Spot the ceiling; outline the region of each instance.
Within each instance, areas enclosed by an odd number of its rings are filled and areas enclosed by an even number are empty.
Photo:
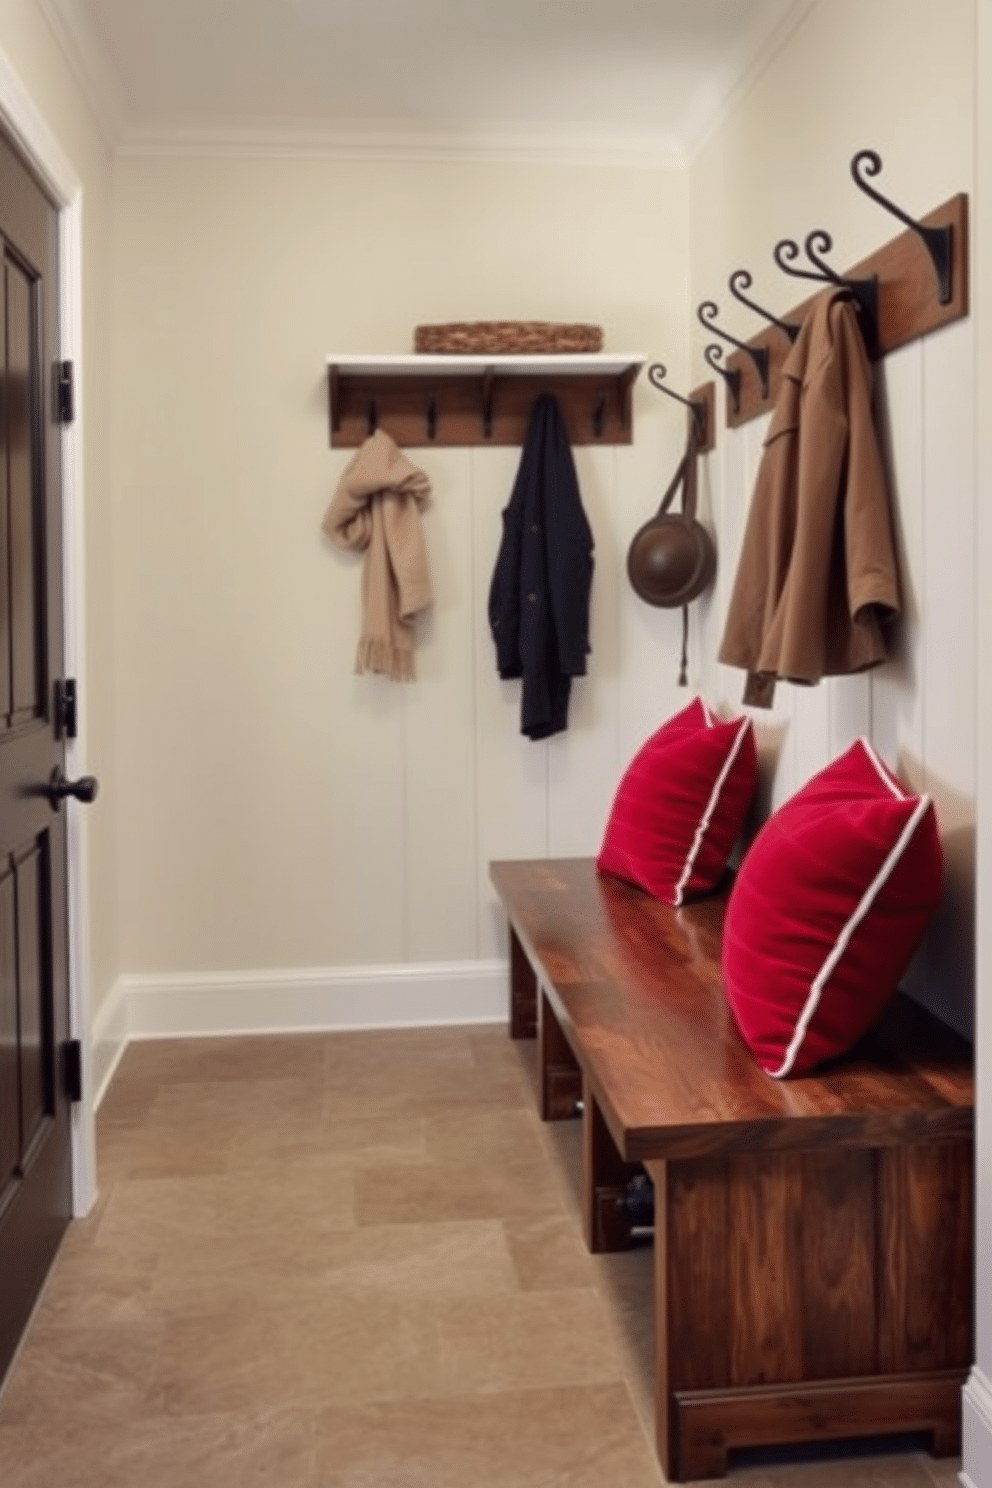
[[[122,149],[270,144],[425,153],[611,156],[675,162],[689,157],[732,100],[796,25],[815,0],[163,0],[38,0],[85,88],[110,143]]]

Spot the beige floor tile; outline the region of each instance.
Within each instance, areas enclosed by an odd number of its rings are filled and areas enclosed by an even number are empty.
[[[578,1119],[540,1124],[539,1137],[550,1169],[554,1174],[564,1210],[572,1217],[579,1232],[582,1223],[582,1124]]]
[[[141,1125],[131,1134],[129,1149],[122,1161],[119,1151],[112,1177],[157,1178],[212,1175],[226,1171],[237,1152],[270,1142],[276,1132],[319,1130],[323,1102],[320,1083],[297,1078],[239,1081],[231,1079],[195,1083],[177,1081],[160,1086]]]
[[[70,1431],[79,1423],[104,1425],[110,1433],[142,1415],[145,1390],[156,1361],[161,1333],[158,1323],[146,1321],[76,1326],[40,1314],[36,1319],[0,1401],[0,1426],[55,1427]]]
[[[491,1166],[503,1164],[514,1165],[540,1163],[546,1159],[539,1132],[540,1123],[534,1112],[521,1107],[512,1109],[496,1109],[447,1112],[428,1118],[424,1123],[426,1156],[442,1163]]]
[[[305,1245],[293,1238],[245,1237],[228,1253],[217,1240],[201,1240],[160,1258],[145,1304],[150,1314],[171,1315],[233,1304],[247,1292],[270,1299],[286,1298],[318,1305],[330,1289],[375,1291],[381,1294],[458,1297],[508,1293],[518,1290],[510,1256],[498,1221],[444,1225],[409,1225],[326,1233],[318,1242]]]
[[[173,1415],[215,1414],[271,1405],[367,1404],[376,1401],[426,1399],[465,1393],[487,1393],[617,1381],[618,1371],[600,1301],[594,1292],[456,1297],[391,1294],[365,1288],[330,1292],[322,1304],[314,1298],[245,1301],[165,1319],[145,1410]]]
[[[617,1381],[619,1372],[600,1299],[595,1292],[574,1290],[560,1293],[536,1293],[501,1297],[438,1299],[432,1306],[419,1299],[405,1303],[397,1312],[397,1336],[405,1350],[405,1368],[397,1395],[416,1398],[523,1389],[541,1390],[557,1386]],[[332,1308],[334,1323],[349,1310]]]
[[[186,1296],[199,1302],[216,1294],[228,1299],[242,1291],[251,1297],[257,1289],[279,1293],[317,1287],[327,1268],[325,1250],[329,1239],[342,1231],[355,1232],[352,1170],[324,1163],[288,1174],[281,1172],[262,1181],[247,1172],[181,1179],[141,1179],[118,1182],[110,1196],[88,1262],[95,1277],[125,1275],[135,1267],[144,1285],[142,1301],[150,1311],[173,1310]]]
[[[457,1068],[470,1069],[475,1067],[470,1031],[462,1028],[433,1028],[343,1032],[326,1041],[324,1049],[325,1079],[340,1076],[351,1078],[367,1072],[377,1072],[396,1075],[417,1068],[449,1073]]]
[[[527,1214],[560,1213],[560,1197],[545,1162],[496,1165],[430,1162],[400,1166],[382,1164],[355,1174],[356,1219],[359,1226],[496,1218]]]
[[[646,1432],[653,1434],[655,1413],[655,1346],[653,1304],[654,1286],[654,1249],[648,1244],[628,1251],[591,1257],[598,1290],[605,1301],[613,1341],[634,1406]]]
[[[38,1316],[41,1323],[71,1327],[141,1321],[149,1315],[149,1302],[157,1264],[156,1257],[140,1249],[127,1249],[104,1257],[102,1265],[90,1239],[76,1245],[71,1227],[46,1284]]]
[[[595,1267],[571,1215],[552,1214],[548,1215],[510,1217],[503,1221],[507,1242],[520,1288],[525,1291],[554,1290],[595,1285],[596,1278]]]
[[[621,1385],[607,1385],[478,1396],[458,1396],[442,1401],[380,1405],[357,1410],[326,1410],[318,1419],[318,1483],[324,1488],[478,1488],[656,1488],[663,1482]]]
[[[217,1126],[230,1130],[245,1126],[263,1126],[267,1121],[295,1119],[302,1126],[319,1118],[321,1105],[319,1095],[322,1081],[286,1077],[237,1080],[233,1078],[192,1083],[175,1082],[160,1087],[150,1110],[148,1120],[163,1126],[172,1125],[187,1130],[199,1130]]]
[[[323,1310],[312,1296],[292,1297],[282,1294],[270,1299],[262,1286],[252,1295],[244,1288],[216,1299],[193,1295],[193,1311],[177,1308],[162,1320],[161,1339],[142,1408],[144,1414],[188,1417],[294,1408],[316,1401],[319,1382],[313,1375],[312,1362],[321,1349],[324,1330]]]
[[[443,1070],[422,1063],[391,1069],[360,1069],[354,1072],[335,1070],[328,1076],[324,1089],[324,1119],[353,1114],[357,1109],[370,1116],[388,1115],[400,1119],[464,1110],[474,1112],[489,1108],[530,1110],[532,1099],[530,1091],[520,1073],[512,1069],[479,1069],[469,1064],[458,1064]]]
[[[101,1128],[123,1127],[125,1131],[131,1131],[145,1120],[159,1090],[159,1082],[125,1076],[123,1065],[118,1071],[101,1103],[98,1120]],[[124,1060],[129,1058],[125,1053]]]
[[[234,1138],[233,1131],[224,1128],[160,1122],[151,1114],[129,1144],[125,1154],[117,1153],[117,1160],[110,1171],[103,1168],[98,1151],[98,1181],[102,1184],[124,1178],[141,1179],[198,1177],[221,1174],[228,1169]]]
[[[227,1166],[230,1170],[268,1175],[272,1168],[294,1169],[314,1160],[350,1165],[363,1165],[371,1163],[421,1161],[426,1155],[425,1120],[413,1116],[401,1122],[390,1116],[354,1116],[338,1112],[332,1116],[302,1121],[295,1115],[254,1124],[235,1133],[228,1150]]]
[[[219,1238],[230,1242],[247,1233],[269,1233],[276,1231],[322,1237],[326,1232],[352,1227],[354,1220],[351,1174],[334,1163],[314,1161],[295,1170],[267,1175],[264,1184],[246,1171],[188,1178],[126,1180],[118,1183],[110,1195],[94,1241],[95,1249],[112,1245],[135,1253],[148,1246],[154,1249],[172,1248],[194,1238]]]
[[[329,1237],[321,1253],[324,1285],[349,1293],[360,1290],[410,1297],[469,1297],[519,1291],[518,1281],[501,1222],[485,1220],[370,1227]]]
[[[78,1488],[277,1488],[462,1488],[656,1488],[662,1481],[653,1457],[652,1251],[589,1258],[580,1239],[581,1124],[537,1121],[535,1045],[509,1040],[501,1027],[185,1042],[131,1046],[97,1121],[100,1200],[92,1217],[71,1227],[0,1405],[1,1488],[37,1488],[68,1480]],[[863,1450],[734,1458],[728,1482],[755,1488],[953,1488],[959,1464],[865,1446]]]
[[[131,1043],[112,1084],[125,1088],[148,1086],[156,1089],[169,1084],[195,1084],[225,1080],[246,1081],[303,1076],[319,1081],[323,1074],[326,1042],[335,1035],[280,1035],[154,1040]]]
[[[71,1483],[74,1488],[314,1488],[316,1462],[314,1413],[293,1410],[247,1413],[243,1416],[205,1417],[178,1425],[174,1419],[136,1420],[111,1433],[81,1423],[69,1434],[36,1428],[0,1428],[0,1460],[4,1468],[4,1488],[49,1488],[58,1483]]]

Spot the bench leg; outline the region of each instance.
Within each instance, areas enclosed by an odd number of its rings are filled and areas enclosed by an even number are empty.
[[[579,1067],[546,995],[542,991],[539,1036],[539,1064],[541,1084],[541,1120],[553,1121],[570,1119],[577,1115],[582,1095],[582,1079]]]
[[[639,1164],[627,1162],[620,1155],[587,1080],[583,1081],[583,1226],[587,1248],[594,1254],[630,1248],[632,1226],[628,1217],[616,1209],[616,1202],[623,1195],[629,1181],[642,1170]]]
[[[537,982],[535,974],[511,922],[509,926],[509,956],[510,986],[509,1029],[510,1037],[516,1039],[537,1037]]]

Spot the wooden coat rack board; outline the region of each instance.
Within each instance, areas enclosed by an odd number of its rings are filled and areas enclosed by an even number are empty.
[[[376,357],[328,356],[330,439],[331,447],[357,447],[379,426],[389,433],[401,448],[428,446],[522,445],[534,400],[543,392],[552,393],[558,401],[572,444],[629,444],[632,439],[632,386],[646,358],[638,354],[579,353],[570,355],[480,356],[418,354]]]
[[[877,343],[870,353],[875,361],[899,347],[968,314],[968,197],[962,192],[920,220],[924,226],[951,227],[951,295],[946,304],[939,301],[934,265],[922,239],[908,228],[843,275],[844,279],[867,279],[877,275]],[[740,374],[740,392],[736,409],[728,387],[725,405],[727,427],[735,428],[773,409],[791,343],[783,331],[771,326],[745,343],[749,348],[767,348],[769,360],[769,394],[764,397],[756,364],[748,353],[736,350],[727,359],[727,372]],[[786,323],[801,324],[815,296],[811,296],[781,317]]]

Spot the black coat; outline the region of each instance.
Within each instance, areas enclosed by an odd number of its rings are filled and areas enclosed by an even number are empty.
[[[489,600],[489,620],[496,649],[498,673],[503,679],[523,677],[521,732],[532,739],[544,738],[566,729],[571,677],[585,674],[589,647],[588,627],[593,558],[592,532],[583,510],[567,432],[555,399],[544,393],[534,404],[512,494],[503,514],[503,536],[492,579]]]

